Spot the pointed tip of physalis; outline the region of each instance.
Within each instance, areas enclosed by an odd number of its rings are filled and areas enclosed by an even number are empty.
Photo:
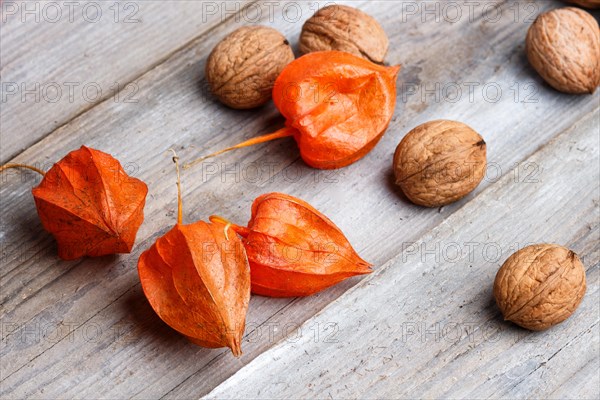
[[[399,64],[400,65],[396,65],[390,66],[388,67],[388,71],[390,71],[391,75],[395,77],[396,77],[401,69],[402,66]]]
[[[369,274],[374,271],[373,270],[372,267],[373,265],[361,259],[357,266],[356,272],[359,274]]]
[[[233,354],[236,358],[242,357],[241,342],[240,338],[234,336],[230,336],[228,339],[229,343],[228,346],[231,350]]]

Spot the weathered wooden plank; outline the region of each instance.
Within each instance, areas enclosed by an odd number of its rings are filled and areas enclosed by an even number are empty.
[[[0,64],[2,112],[0,116],[2,128],[0,162],[5,162],[66,122],[105,99],[110,99],[115,102],[134,102],[139,100],[139,87],[129,82],[163,61],[177,49],[206,32],[233,14],[229,11],[243,8],[248,1],[239,1],[229,4],[214,2],[180,1],[168,7],[161,1],[85,1],[67,2],[43,1],[27,2],[6,0],[1,5],[0,47],[2,51]]]
[[[537,182],[515,183],[511,173],[474,199],[417,242],[411,243],[399,255],[309,320],[291,337],[261,355],[209,394],[207,398],[221,399],[232,398],[527,398],[595,398],[599,398],[600,341],[599,246],[600,221],[598,217],[600,170],[600,114],[598,110],[527,160],[544,169]],[[580,254],[587,269],[588,291],[578,311],[564,323],[544,332],[529,332],[502,320],[492,298],[491,289],[496,271],[509,254],[532,242],[563,243]],[[305,333],[315,324],[335,326],[334,335],[316,340]]]
[[[201,82],[204,59],[218,39],[244,22],[231,21],[215,30],[207,40],[194,43],[136,81],[141,90],[139,104],[104,102],[21,154],[17,160],[43,164],[84,143],[111,152],[151,186],[145,221],[138,236],[138,244],[132,255],[66,263],[57,261],[52,240],[42,231],[26,188],[15,189],[15,179],[4,177],[6,184],[0,188],[6,217],[3,221],[2,318],[12,332],[2,331],[2,394],[19,397],[88,396],[190,397],[206,392],[281,338],[283,327],[296,326],[357,282],[356,278],[312,298],[293,300],[252,298],[244,357],[236,361],[224,350],[204,350],[188,344],[158,321],[139,291],[135,265],[138,254],[171,225],[175,207],[173,169],[164,151],[175,145],[185,159],[279,126],[275,111],[270,105],[257,112],[241,112],[225,109],[206,96]],[[184,174],[186,220],[190,221],[217,213],[241,222],[248,218],[250,201],[257,195],[274,189],[303,197],[333,218],[365,258],[379,266],[399,251],[389,236],[414,241],[467,201],[433,212],[409,205],[390,183],[390,162],[395,145],[408,129],[425,120],[444,117],[464,120],[474,126],[488,140],[493,169],[482,188],[496,181],[495,172],[503,173],[570,124],[595,108],[597,97],[564,96],[544,88],[525,62],[520,44],[528,23],[510,19],[491,24],[481,19],[422,24],[420,14],[400,24],[397,10],[391,2],[354,3],[381,20],[392,41],[388,62],[404,64],[396,116],[382,142],[368,157],[353,166],[334,172],[315,171],[303,165],[291,140],[226,155]],[[442,87],[460,78],[481,83],[497,82],[505,93],[497,103],[487,101],[476,91],[472,102],[465,94],[455,103],[432,96],[408,95],[409,89],[438,81]],[[515,102],[509,88],[515,82],[533,82],[538,91],[536,104]],[[295,43],[302,23],[281,18],[282,5],[273,24]],[[63,333],[50,341],[28,331],[53,333],[60,328]],[[448,48],[446,37],[456,37],[455,47]],[[101,333],[97,338],[89,337],[98,327]],[[505,11],[518,3],[503,4]],[[103,371],[92,376],[86,369]],[[276,328],[272,341],[268,332]],[[310,14],[304,5],[303,18]],[[256,168],[263,174],[256,180]],[[30,178],[26,187],[36,182]]]

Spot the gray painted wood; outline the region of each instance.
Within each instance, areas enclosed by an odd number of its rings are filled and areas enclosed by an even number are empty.
[[[133,102],[139,99],[139,87],[130,82],[162,62],[178,49],[196,38],[200,37],[229,16],[218,2],[179,1],[172,6],[158,0],[53,2],[49,1],[24,2],[7,0],[2,3],[2,26],[0,30],[0,46],[2,50],[0,73],[2,77],[1,102],[3,110],[1,121],[3,133],[1,147],[0,162],[4,163],[46,135],[103,100],[108,99],[115,102]],[[230,9],[241,8],[252,2],[237,1]]]
[[[511,173],[478,196],[372,274],[309,320],[289,337],[261,355],[209,394],[207,398],[511,398],[598,398],[600,394],[599,285],[598,220],[593,218],[598,211],[600,172],[600,112],[595,112],[526,160],[544,170],[537,182],[517,183]],[[495,274],[503,261],[516,250],[534,242],[560,243],[578,252],[587,269],[588,290],[580,307],[567,321],[544,332],[530,332],[503,321],[492,297],[492,286]],[[315,325],[330,330],[313,336]]]
[[[111,153],[150,186],[145,219],[132,254],[68,262],[58,261],[52,238],[41,229],[29,191],[38,179],[29,174],[3,174],[0,195],[3,204],[1,284],[2,356],[0,391],[4,397],[190,398],[205,394],[281,339],[283,330],[297,327],[361,280],[351,279],[323,293],[304,299],[251,298],[243,357],[235,360],[228,351],[200,349],[181,338],[156,317],[140,291],[136,269],[137,256],[175,222],[174,170],[166,149],[174,146],[186,160],[280,126],[282,122],[272,104],[255,111],[234,111],[217,104],[206,92],[202,72],[207,54],[221,37],[247,21],[232,19],[217,27],[205,38],[197,39],[134,81],[140,87],[138,104],[105,100],[72,120],[20,154],[14,161],[36,163],[46,167],[82,143]],[[380,144],[360,162],[338,171],[316,171],[301,163],[293,140],[285,140],[231,153],[183,173],[185,220],[189,222],[217,213],[241,223],[248,219],[250,203],[257,195],[270,191],[282,191],[304,198],[338,223],[362,256],[379,268],[400,252],[399,243],[416,241],[506,174],[551,139],[598,108],[598,96],[564,96],[546,87],[529,67],[523,54],[523,39],[529,23],[523,14],[527,3],[503,2],[504,18],[492,23],[479,16],[472,21],[463,18],[456,22],[421,21],[421,15],[403,18],[394,2],[354,2],[356,6],[375,16],[388,32],[391,44],[387,62],[404,64],[399,81],[397,114]],[[489,175],[474,193],[462,201],[437,211],[410,205],[391,182],[391,158],[396,144],[409,129],[424,121],[441,118],[459,119],[473,126],[488,142]],[[418,90],[438,86],[450,91],[454,82],[479,82],[479,88],[496,83],[504,92],[498,102],[486,101],[481,90],[475,89],[472,100],[464,92],[458,100],[409,94],[414,84]],[[302,2],[302,20],[294,21],[281,15],[286,2],[275,9],[273,22],[263,21],[281,31],[295,44],[303,21],[313,12]],[[553,7],[558,3],[538,3],[537,11]],[[522,12],[517,22],[510,12],[517,6]],[[525,179],[531,171],[521,164]],[[519,102],[513,99],[518,86]],[[534,103],[524,102],[530,94]]]

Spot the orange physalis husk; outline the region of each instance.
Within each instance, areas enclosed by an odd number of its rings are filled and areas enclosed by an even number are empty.
[[[34,170],[44,176],[39,185],[32,190],[39,217],[45,229],[51,233],[57,241],[59,257],[65,260],[77,259],[83,256],[100,256],[110,254],[131,252],[137,232],[143,220],[143,210],[148,189],[145,183],[138,179],[128,176],[119,162],[109,154],[82,145],[80,149],[73,151],[56,163],[44,174],[41,170],[21,164],[6,164],[2,169],[22,167]]]
[[[279,193],[269,193],[258,197],[252,204],[252,215],[247,227],[231,224],[232,229],[242,237],[250,265],[251,272],[252,292],[260,295],[276,297],[287,297],[306,296],[316,293],[355,275],[371,273],[371,265],[359,257],[339,228],[325,216],[306,202],[291,196]],[[221,217],[211,216],[211,221],[229,223]]]
[[[194,343],[207,348],[229,347],[235,356],[241,356],[241,342],[245,327],[245,321],[250,295],[250,272],[245,250],[241,241],[232,231],[228,233],[229,226],[222,223],[208,223],[201,221],[186,225],[182,224],[181,199],[178,171],[178,223],[139,257],[138,270],[143,290],[153,309],[164,322],[185,336]]]
[[[287,136],[293,136],[298,144],[302,159],[310,166],[321,169],[332,169],[344,167],[362,158],[375,146],[386,130],[393,115],[396,99],[396,81],[400,66],[387,67],[375,64],[365,59],[341,51],[323,51],[306,54],[287,65],[275,81],[272,93],[274,103],[286,120],[286,127],[273,133],[254,138],[234,146],[201,158],[185,166],[187,168],[205,159],[227,151],[260,143]]]

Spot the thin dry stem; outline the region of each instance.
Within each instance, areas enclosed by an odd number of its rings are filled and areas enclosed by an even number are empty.
[[[294,128],[284,127],[272,133],[253,138],[238,144],[234,146],[229,147],[199,158],[189,163],[186,163],[183,167],[183,169],[187,169],[192,167],[197,164],[205,160],[235,149],[246,147],[266,142],[280,138],[288,137],[294,135],[296,131]]]
[[[0,172],[1,172],[8,169],[17,168],[22,168],[31,170],[40,174],[45,177],[45,172],[40,169],[36,168],[36,167],[24,164],[14,163],[9,163],[2,166],[0,166]]]
[[[181,224],[182,222],[182,203],[181,184],[180,175],[179,162],[179,158],[177,154],[173,148],[169,149],[173,154],[173,155],[172,159],[176,166],[177,178],[177,193],[178,207],[177,224]]]

